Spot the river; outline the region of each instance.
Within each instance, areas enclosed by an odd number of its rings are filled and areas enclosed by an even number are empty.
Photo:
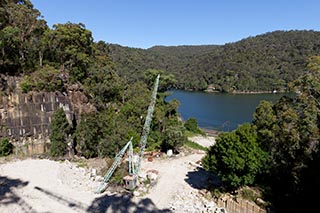
[[[166,102],[175,99],[179,101],[180,105],[178,111],[183,120],[193,118],[197,119],[199,127],[206,129],[210,129],[222,131],[231,131],[237,128],[238,125],[247,122],[252,122],[254,112],[256,108],[262,100],[267,100],[274,103],[279,100],[282,96],[287,94],[276,93],[274,94],[235,94],[217,93],[195,92],[191,92],[179,90],[172,90],[171,95],[166,98]]]

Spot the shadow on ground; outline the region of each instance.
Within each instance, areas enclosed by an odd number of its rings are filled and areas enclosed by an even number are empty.
[[[130,195],[106,195],[95,199],[92,204],[87,210],[87,212],[97,213],[108,212],[118,212],[125,213],[129,212],[138,213],[142,212],[145,213],[163,213],[172,212],[168,209],[161,209],[163,210],[158,209],[152,201],[152,200],[147,198],[143,199],[138,202],[137,203],[132,201],[132,196]]]
[[[87,207],[87,205],[68,197],[50,191],[36,186],[35,189],[43,193],[49,197],[53,200],[57,201],[57,202],[66,206],[73,209],[78,212],[79,211],[86,211]]]
[[[194,171],[189,171],[186,176],[188,177],[184,179],[191,187],[192,187],[199,190],[204,189],[208,189],[215,185],[218,185],[219,181],[219,178],[215,175],[212,173],[207,171],[201,167],[197,167]]]
[[[0,206],[15,204],[19,206],[23,212],[33,212],[33,211],[32,207],[21,198],[15,191],[15,189],[16,189],[27,186],[30,182],[24,182],[19,179],[11,179],[5,176],[0,176]]]
[[[101,213],[110,212],[129,213],[127,212],[138,213],[163,213],[172,212],[168,209],[159,210],[151,200],[146,198],[141,200],[138,202],[134,202],[132,196],[128,194],[128,195],[115,194],[113,195],[104,195],[95,199],[89,207],[85,204],[77,201],[71,198],[51,192],[45,189],[39,187],[35,187],[36,190],[40,191],[52,199],[78,212]]]

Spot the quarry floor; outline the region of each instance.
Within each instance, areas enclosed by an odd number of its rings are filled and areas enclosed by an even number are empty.
[[[61,212],[65,213],[72,212],[200,212],[209,205],[211,202],[204,199],[200,192],[205,188],[208,176],[198,163],[205,154],[203,151],[187,151],[171,157],[166,156],[153,159],[151,162],[146,159],[142,162],[142,173],[153,168],[159,172],[157,183],[153,186],[144,190],[144,192],[135,196],[130,193],[112,193],[108,191],[101,194],[96,194],[95,191],[100,184],[92,174],[92,169],[88,169],[74,163],[67,161],[54,161],[46,159],[14,159],[0,164],[0,213],[39,212]],[[204,146],[209,146],[215,143],[214,137],[198,136],[190,139]]]

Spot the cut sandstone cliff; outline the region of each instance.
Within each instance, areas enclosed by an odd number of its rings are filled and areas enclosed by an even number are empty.
[[[70,124],[74,125],[79,120],[81,113],[90,112],[95,110],[93,106],[89,103],[87,98],[83,92],[75,90],[69,90],[65,93],[57,92],[36,92],[22,93],[19,88],[19,78],[11,77],[2,78],[6,84],[6,89],[0,92],[0,138],[4,137],[8,137],[15,147],[15,152],[17,153],[29,155],[36,154],[41,154],[47,152],[50,142],[49,138],[50,132],[50,125],[53,114],[59,107],[63,108]]]

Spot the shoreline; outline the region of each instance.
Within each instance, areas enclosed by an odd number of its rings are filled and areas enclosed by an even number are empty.
[[[290,92],[287,91],[237,91],[225,92],[217,91],[207,90],[202,91],[208,93],[224,94],[222,93],[231,94],[285,94]]]
[[[217,136],[221,133],[223,132],[221,131],[212,129],[208,129],[199,127],[207,136],[211,136],[216,137]]]

